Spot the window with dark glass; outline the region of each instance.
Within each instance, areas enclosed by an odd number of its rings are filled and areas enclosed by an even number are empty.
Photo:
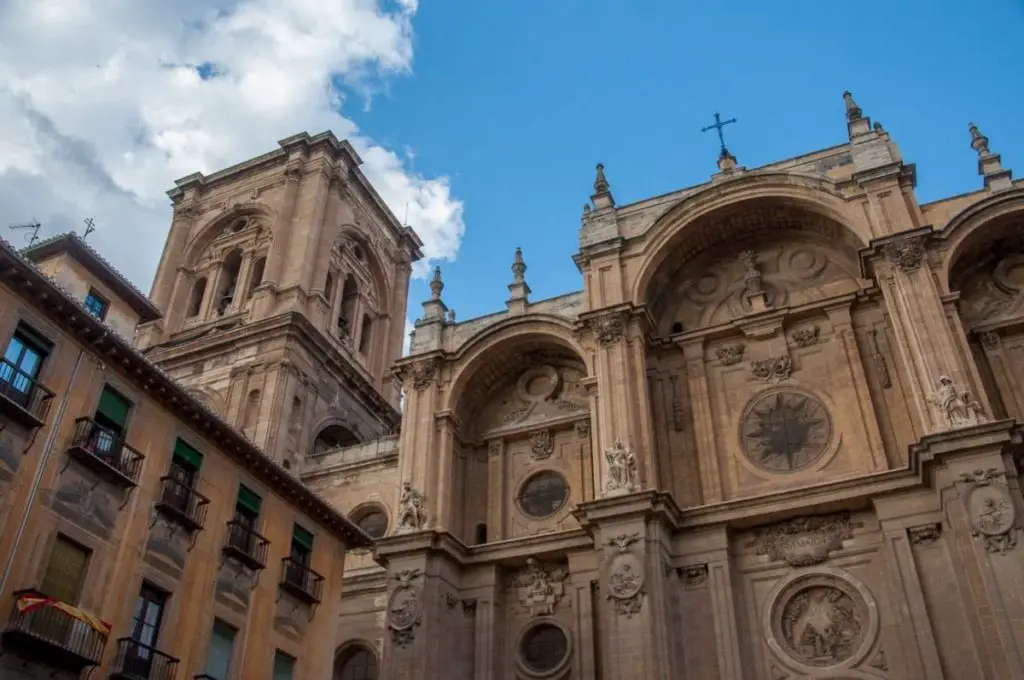
[[[568,489],[564,478],[555,471],[541,471],[531,477],[523,484],[518,498],[520,507],[528,515],[535,518],[541,518],[549,516],[561,508],[566,502],[568,495]]]
[[[132,620],[130,636],[132,643],[125,649],[122,665],[123,672],[136,677],[149,678],[152,668],[154,655],[152,650],[156,648],[163,616],[168,596],[166,592],[144,582],[137,600]]]
[[[295,659],[289,655],[276,650],[274,660],[272,680],[292,680],[294,671]]]
[[[40,371],[52,345],[25,324],[19,324],[8,344],[2,361],[0,361],[0,392],[23,407],[28,405]]]
[[[308,568],[313,547],[313,534],[296,523],[293,527],[290,556],[292,560]]]
[[[532,628],[523,639],[521,652],[523,661],[530,670],[539,673],[549,672],[557,668],[565,659],[568,649],[567,639],[562,629],[552,624],[542,623]]]
[[[122,440],[126,427],[128,417],[131,407],[131,403],[112,388],[106,385],[101,393],[94,417],[94,421],[97,427],[92,430],[91,437],[93,441],[89,442],[92,450],[97,456],[112,456],[118,454],[118,443]]]
[[[247,527],[255,530],[260,514],[262,502],[262,498],[252,490],[243,485],[240,485],[235,508],[235,520]]]
[[[85,299],[84,306],[88,312],[100,320],[104,320],[106,316],[109,307],[109,303],[93,289],[90,289]]]
[[[356,523],[366,534],[375,539],[383,536],[386,532],[388,524],[387,516],[381,510],[370,510],[361,516]]]
[[[191,509],[191,491],[195,489],[198,481],[198,475],[203,459],[202,454],[181,439],[177,439],[173,451],[171,464],[168,475],[174,481],[165,485],[163,491],[163,501],[181,512],[188,514]]]
[[[377,664],[376,657],[369,651],[361,647],[352,650],[337,659],[333,680],[377,680]]]
[[[215,618],[203,673],[213,680],[228,680],[237,630],[219,619]]]
[[[69,604],[76,605],[84,582],[91,551],[61,535],[57,535],[51,550],[44,574],[38,589],[45,595]]]

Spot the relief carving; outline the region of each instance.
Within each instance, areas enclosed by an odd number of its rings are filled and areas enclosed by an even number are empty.
[[[959,309],[968,325],[1005,318],[1018,317],[1024,310],[1024,244],[1024,238],[1005,239],[991,245],[989,257],[979,257],[979,263],[966,274],[954,282],[960,293]],[[998,336],[988,341],[998,340]],[[982,337],[983,344],[987,341]]]
[[[413,582],[423,573],[418,569],[407,569],[396,573],[393,578],[397,583],[389,599],[387,615],[388,628],[391,630],[392,640],[396,646],[404,648],[414,641],[414,627],[420,624],[420,590]]]
[[[679,394],[678,379],[677,375],[670,375],[672,394],[671,406],[673,429],[678,432],[683,431],[684,427],[684,414],[682,400]]]
[[[819,461],[825,453],[832,438],[832,424],[827,410],[823,403],[811,395],[793,391],[773,391],[755,398],[746,409],[740,421],[741,447],[747,459],[762,470],[775,473],[788,473],[809,467]]]
[[[581,439],[585,439],[589,436],[590,428],[590,424],[589,420],[582,420],[575,423],[575,429],[577,436]]]
[[[858,651],[864,640],[868,616],[866,604],[857,592],[839,579],[830,576],[816,578],[799,588],[779,606],[778,637],[783,650],[801,663],[816,667],[827,667],[837,665],[849,659]]]
[[[639,559],[629,549],[631,545],[639,540],[639,533],[623,534],[613,536],[605,544],[616,548],[608,563],[608,592],[605,599],[611,601],[617,614],[631,618],[642,610],[643,595],[645,595],[643,570]]]
[[[791,338],[793,342],[797,347],[804,348],[812,346],[818,342],[819,332],[818,326],[814,325],[807,327],[796,330],[792,333]]]
[[[626,325],[624,314],[620,312],[614,312],[593,318],[588,321],[588,326],[598,343],[603,346],[611,345],[620,341],[625,336]]]
[[[413,365],[411,375],[413,388],[419,391],[428,387],[434,380],[439,368],[440,362],[437,358],[420,361]]]
[[[773,561],[784,561],[792,567],[804,567],[824,563],[829,557],[831,552],[842,549],[844,540],[853,539],[853,529],[862,527],[864,523],[854,523],[848,514],[801,517],[760,528],[755,530],[755,537],[748,547],[756,547],[757,554],[766,556]]]
[[[980,333],[980,341],[985,350],[993,351],[998,349],[1000,344],[1000,337],[998,332],[992,331]]]
[[[926,547],[936,542],[941,536],[941,524],[937,523],[933,523],[907,529],[909,540],[913,546]]]
[[[930,403],[937,407],[946,430],[950,430],[973,426],[988,422],[980,405],[971,395],[968,391],[958,391],[950,377],[944,375],[939,378],[937,391],[929,397]]]
[[[407,533],[423,529],[426,521],[425,494],[411,487],[411,482],[403,482],[400,500],[400,507],[397,525],[396,533]]]
[[[885,652],[880,649],[868,664],[871,667],[884,672],[888,671],[888,667]]]
[[[640,490],[638,463],[637,458],[632,449],[617,439],[610,447],[605,450],[605,456],[608,467],[608,475],[603,496],[612,496],[632,493]]]
[[[738,363],[743,359],[745,352],[745,345],[740,343],[726,346],[718,347],[715,353],[721,364],[726,366]]]
[[[920,268],[924,255],[924,239],[920,236],[912,236],[888,243],[884,249],[884,254],[887,260],[905,273],[913,272]]]
[[[708,578],[708,568],[707,564],[699,564],[686,566],[682,568],[682,578],[685,589],[696,589],[706,585]]]
[[[569,574],[561,567],[547,567],[531,557],[527,561],[527,568],[516,578],[519,585],[519,598],[522,605],[529,613],[531,617],[552,615],[557,604],[564,594],[564,587],[563,582]]]
[[[510,398],[504,395],[496,397],[499,402],[496,406],[483,409],[480,428],[485,432],[514,425],[518,426],[540,422],[588,410],[590,400],[583,394],[580,382],[584,375],[582,368],[575,366],[556,366],[545,363],[525,370],[519,375]]]
[[[789,379],[793,371],[793,364],[790,356],[786,355],[777,358],[773,357],[771,358],[751,361],[751,368],[753,375],[757,378],[770,383],[778,382]]]
[[[973,528],[973,536],[982,538],[987,552],[994,554],[1004,555],[1015,547],[1017,543],[1018,524],[1014,505],[1004,485],[993,483],[1005,474],[995,468],[987,470],[977,470],[970,474],[962,474],[961,481],[972,485],[967,495],[967,505]]]
[[[552,455],[555,446],[553,433],[549,430],[543,430],[530,434],[531,455],[534,460],[542,460],[546,459]]]

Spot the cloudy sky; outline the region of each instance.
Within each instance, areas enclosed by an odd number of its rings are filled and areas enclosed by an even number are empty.
[[[928,201],[981,187],[966,125],[974,120],[1019,178],[1024,172],[1024,100],[1017,49],[1024,31],[1024,3],[1012,0],[966,5],[959,0],[902,0],[880,9],[864,4],[837,9],[819,0],[702,2],[670,0],[67,0],[0,0],[0,227],[6,239],[22,239],[5,225],[39,219],[46,235],[82,227],[83,218],[94,217],[99,231],[89,238],[143,290],[148,290],[171,216],[165,190],[193,171],[210,172],[275,148],[276,141],[303,130],[313,133],[328,129],[351,140],[364,159],[363,169],[399,218],[406,217],[425,241],[427,256],[444,269],[444,298],[462,320],[504,308],[514,248],[523,246],[534,300],[580,289],[583,282],[573,262],[582,205],[592,191],[594,164],[603,162],[620,205],[706,181],[716,169],[717,139],[700,131],[716,110],[740,121],[726,129],[730,147],[743,165],[753,167],[846,141],[841,92],[850,88],[866,114],[885,124],[908,162],[917,163],[918,200]],[[408,317],[415,318],[429,293],[424,278],[413,280]]]

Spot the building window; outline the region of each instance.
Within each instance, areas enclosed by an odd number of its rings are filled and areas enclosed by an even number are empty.
[[[218,315],[223,315],[236,299],[236,288],[241,268],[242,254],[240,250],[235,249],[225,258],[221,274],[216,307]]]
[[[487,541],[487,527],[486,523],[478,523],[475,528],[475,543],[479,545],[480,544],[485,544]]]
[[[131,402],[106,385],[101,393],[97,408],[93,418],[95,425],[89,436],[90,440],[89,444],[93,452],[98,456],[110,458],[115,466],[120,465],[121,447],[129,413],[131,409]]]
[[[194,285],[192,291],[186,316],[190,318],[198,316],[200,313],[205,295],[207,280],[204,276],[197,280]]]
[[[0,392],[24,408],[28,406],[44,361],[48,355],[52,345],[24,324],[19,324],[6,349],[0,368]]]
[[[250,297],[258,286],[262,284],[265,271],[266,261],[266,257],[261,257],[254,263],[248,291],[248,297]]]
[[[198,474],[201,467],[203,458],[201,454],[188,444],[178,438],[176,442],[168,475],[173,482],[164,485],[161,500],[168,505],[190,517],[194,507],[194,501],[192,492],[197,486]]]
[[[540,623],[529,630],[523,638],[521,646],[521,657],[528,669],[536,673],[548,673],[558,668],[564,661],[568,652],[568,642],[565,633],[557,626],[547,623]]]
[[[135,606],[130,637],[134,644],[127,645],[120,670],[130,677],[149,678],[153,669],[154,659],[153,651],[157,645],[161,625],[168,597],[167,593],[144,582]]]
[[[362,323],[360,332],[359,351],[360,353],[365,355],[369,349],[372,336],[372,320],[368,314],[363,314]]]
[[[298,524],[294,524],[293,527],[290,556],[293,561],[306,567],[310,565],[310,559],[313,547],[313,534]]]
[[[294,671],[295,659],[279,650],[275,652],[272,680],[292,680]]]
[[[342,292],[342,298],[341,309],[338,322],[339,335],[344,336],[348,335],[353,323],[353,317],[355,313],[355,308],[359,297],[358,286],[354,277],[350,274],[346,276]]]
[[[360,443],[358,438],[348,429],[340,425],[332,425],[323,429],[317,436],[314,441],[313,450],[314,455],[322,454],[327,452]]]
[[[376,655],[361,646],[352,648],[347,652],[339,656],[335,663],[335,667],[333,680],[378,680]]]
[[[213,680],[228,680],[233,652],[234,643],[237,630],[219,619],[215,619],[212,631],[206,662],[204,668],[204,675]]]
[[[90,289],[85,299],[84,306],[88,312],[100,320],[104,320],[106,316],[109,307],[109,303],[93,289]]]
[[[244,485],[240,485],[236,503],[235,514],[236,521],[251,529],[255,530],[261,512],[262,498]]]
[[[518,498],[519,504],[524,513],[533,518],[539,519],[550,516],[559,510],[565,503],[568,497],[568,489],[565,479],[558,473],[550,470],[539,472],[529,478],[521,487]]]
[[[78,600],[87,570],[91,551],[63,536],[58,534],[55,539],[39,589],[43,594],[63,602],[74,605],[78,604]]]
[[[254,436],[253,429],[256,425],[260,403],[260,392],[257,388],[249,392],[246,399],[245,405],[243,410],[242,427],[243,432],[250,437]]]
[[[376,509],[372,509],[362,514],[355,523],[368,535],[372,538],[376,539],[384,536],[388,527],[388,519],[386,515],[383,511]]]

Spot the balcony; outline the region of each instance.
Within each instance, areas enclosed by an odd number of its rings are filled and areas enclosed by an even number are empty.
[[[15,604],[10,617],[0,634],[4,649],[13,651],[26,660],[60,671],[79,675],[86,668],[100,665],[109,633],[109,626],[70,606],[57,602],[33,589],[14,592]]]
[[[173,521],[175,521],[191,533],[203,529],[209,504],[209,500],[190,487],[170,476],[165,476],[160,479],[161,488],[160,495],[155,505],[155,509]]]
[[[54,393],[38,382],[31,376],[21,371],[12,363],[4,359],[0,359],[0,409],[23,426],[32,428],[41,426],[45,421]]]
[[[124,443],[123,438],[101,427],[89,418],[80,418],[75,423],[76,429],[68,450],[69,455],[113,484],[124,487],[136,487],[144,458],[141,453]]]
[[[265,569],[269,545],[269,541],[254,530],[237,520],[227,522],[228,536],[223,549],[224,554],[235,559],[252,570],[260,570]]]
[[[179,660],[131,638],[122,638],[117,641],[118,648],[110,676],[110,680],[175,680]]]
[[[283,569],[283,575],[279,587],[307,604],[318,604],[321,600],[324,578],[316,572],[291,557],[287,557],[282,559]]]

